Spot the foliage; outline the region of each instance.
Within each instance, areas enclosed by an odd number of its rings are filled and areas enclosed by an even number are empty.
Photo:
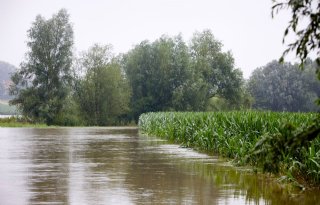
[[[60,114],[65,104],[65,100],[69,92],[69,86],[71,79],[70,69],[72,62],[73,30],[69,20],[69,16],[66,11],[62,9],[50,19],[47,20],[39,15],[28,32],[29,40],[27,44],[30,50],[27,54],[26,62],[22,63],[20,70],[13,74],[12,78],[13,84],[10,89],[11,95],[15,95],[14,99],[9,102],[13,105],[16,105],[22,114],[37,122],[44,122],[48,124],[52,124],[56,116]]]
[[[200,33],[196,32],[193,36],[190,47],[190,51],[192,60],[191,63],[196,76],[200,77],[206,85],[206,99],[209,99],[214,96],[218,95],[232,102],[236,102],[239,98],[239,89],[241,89],[242,83],[242,74],[240,70],[234,68],[234,60],[230,52],[222,52],[222,43],[216,40],[210,30],[206,30]]]
[[[254,148],[259,140],[264,139],[262,136],[278,135],[285,133],[291,133],[295,131],[289,127],[283,127],[283,124],[289,123],[293,128],[302,125],[308,126],[316,116],[316,114],[310,113],[261,112],[253,111],[239,111],[235,112],[193,113],[150,113],[142,114],[139,119],[139,128],[144,132],[148,134],[166,138],[174,142],[182,143],[184,146],[191,147],[219,154],[225,157],[232,158],[238,164],[265,165],[257,155],[247,155],[253,152]],[[300,149],[293,147],[299,154],[300,158],[295,157],[292,153],[288,153],[281,149],[279,150],[283,156],[279,161],[283,173],[291,174],[296,177],[301,177],[296,174],[298,173],[302,174],[304,178],[318,184],[320,183],[320,167],[315,164],[319,163],[320,149],[320,140],[319,137],[312,141],[312,150]],[[270,167],[265,171],[277,171],[278,167]],[[271,149],[275,149],[273,140],[269,145]],[[267,156],[269,150],[261,154],[262,157]],[[300,164],[300,167],[295,166],[295,170],[290,168],[295,164]],[[273,155],[277,157],[280,155]]]
[[[293,65],[290,63],[279,63],[276,61],[272,61],[265,66],[254,70],[248,82],[248,90],[255,99],[254,108],[259,109],[264,109],[276,111],[291,111],[295,112],[300,111],[317,111],[318,109],[315,102],[320,93],[320,84],[314,75],[316,68],[316,63],[309,60],[305,62],[304,71],[299,70],[298,65]]]
[[[292,13],[292,18],[289,23],[286,29],[285,29],[283,41],[284,43],[286,38],[290,31],[294,33],[297,38],[294,42],[289,44],[287,49],[285,50],[281,59],[283,61],[284,57],[291,51],[295,51],[296,56],[300,58],[302,66],[312,51],[316,52],[318,57],[316,59],[318,66],[318,78],[320,79],[320,30],[320,0],[286,0],[283,2],[278,3],[278,0],[272,0],[275,2],[272,8],[272,15],[273,15],[283,9],[290,9]]]
[[[79,106],[73,97],[73,96],[70,95],[66,98],[65,103],[65,104],[62,110],[54,119],[53,123],[54,125],[65,126],[81,126],[85,125],[85,123],[81,114]]]
[[[191,74],[188,66],[189,64],[189,56],[187,47],[180,36],[173,38],[164,36],[152,43],[146,41],[142,42],[124,56],[123,65],[125,71],[132,89],[131,105],[134,119],[137,119],[140,114],[148,111],[165,110],[171,109],[175,107],[179,108],[181,101],[176,99],[173,106],[174,90],[178,88],[184,85],[184,84]]]
[[[22,117],[17,117],[11,116],[13,117],[4,118],[0,118],[0,127],[45,127],[48,126],[44,124],[32,123],[26,119]]]
[[[257,161],[263,164],[264,170],[278,172],[280,165],[281,161],[285,160],[289,156],[298,162],[302,161],[305,156],[305,148],[307,148],[312,144],[313,153],[318,151],[314,150],[316,145],[311,143],[312,140],[317,138],[320,128],[319,118],[315,118],[316,120],[310,125],[308,129],[305,129],[307,124],[302,124],[302,127],[297,128],[297,125],[287,124],[280,128],[278,133],[265,135],[259,141],[254,147],[252,156],[257,157]],[[316,156],[318,157],[314,161],[317,165],[320,161],[320,156]],[[320,172],[315,172],[319,181],[320,177]],[[305,167],[301,167],[302,170]]]
[[[301,172],[309,177],[315,182],[319,184],[320,175],[319,166],[320,159],[318,150],[320,129],[319,116],[315,116],[313,121],[298,128],[289,124],[284,125],[282,131],[278,133],[265,135],[256,145],[252,154],[251,157],[257,157],[261,164],[263,164],[265,169],[271,169],[278,171],[280,162],[285,161],[288,166],[287,169],[290,170],[290,178],[297,175]],[[273,12],[277,12],[284,8],[290,8],[292,12],[292,18],[284,34],[284,40],[291,29],[296,34],[297,40],[294,42],[288,45],[288,49],[285,50],[280,60],[283,61],[288,52],[294,50],[296,51],[296,56],[300,58],[300,66],[304,68],[308,57],[312,51],[318,52],[317,53],[316,63],[317,61],[316,72],[320,81],[320,34],[320,1],[316,0],[303,0],[299,1],[291,0],[286,0],[285,2],[277,3],[273,6]],[[301,26],[307,21],[307,27]],[[318,98],[318,103],[320,102]]]
[[[241,88],[243,84],[242,74],[239,70],[234,68],[234,60],[232,56],[229,52],[221,52],[222,44],[215,39],[211,31],[206,30],[200,33],[195,33],[188,47],[181,36],[172,37],[164,36],[152,43],[145,41],[136,46],[123,57],[123,66],[132,89],[132,94],[131,103],[133,116],[136,120],[140,114],[149,111],[163,111],[174,110],[178,111],[199,110],[207,110],[209,102],[211,98],[218,95],[232,104],[236,104],[241,95]]]
[[[234,68],[234,60],[230,52],[222,52],[222,44],[214,38],[213,34],[208,29],[200,33],[195,33],[189,46],[183,41],[181,35],[174,37],[163,36],[152,43],[144,41],[125,54],[115,58],[111,51],[111,46],[101,46],[96,44],[83,54],[74,70],[71,69],[72,57],[73,33],[66,10],[61,10],[48,21],[39,15],[28,32],[29,42],[26,62],[22,63],[20,69],[12,75],[11,79],[13,83],[9,92],[16,97],[9,102],[18,108],[24,116],[35,122],[44,122],[48,124],[71,125],[81,124],[92,125],[112,125],[133,119],[138,120],[139,114],[150,111],[163,111],[172,110],[183,111],[215,109],[233,109],[242,107],[247,96],[244,92],[242,74],[239,70]],[[228,104],[220,107],[219,103]]]
[[[81,62],[81,67],[84,73],[83,77],[79,76],[75,91],[76,101],[78,103],[80,111],[87,125],[112,125],[119,122],[121,116],[130,111],[129,110],[128,103],[129,103],[130,91],[124,75],[121,70],[119,62],[114,58],[111,52],[111,46],[101,46],[96,44],[87,51],[80,60]]]

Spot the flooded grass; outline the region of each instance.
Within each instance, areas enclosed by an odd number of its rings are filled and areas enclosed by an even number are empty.
[[[241,165],[250,164],[248,165],[259,166],[257,161],[254,157],[249,158],[248,155],[262,135],[278,133],[282,129],[284,124],[289,123],[294,126],[300,127],[308,126],[317,114],[309,113],[263,112],[253,111],[242,111],[240,112],[193,113],[147,113],[140,116],[139,123],[140,129],[147,134],[163,137],[173,142],[180,143],[186,147],[190,147],[208,152],[213,153],[232,159],[236,164]],[[320,140],[318,136],[312,143],[309,149],[300,149],[302,158],[298,159],[290,155],[286,155],[282,163],[280,173],[284,176],[280,179],[284,181],[289,181],[303,188],[307,186],[319,186],[320,182]]]

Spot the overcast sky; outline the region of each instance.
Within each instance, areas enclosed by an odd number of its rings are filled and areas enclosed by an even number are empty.
[[[78,52],[86,50],[95,43],[112,44],[115,53],[126,52],[134,45],[146,39],[152,41],[164,34],[172,36],[181,33],[187,43],[195,31],[201,31],[205,29],[210,29],[218,40],[222,42],[224,51],[231,50],[235,59],[236,66],[242,70],[245,78],[248,78],[253,69],[262,66],[274,59],[278,59],[285,47],[282,43],[283,32],[289,19],[289,13],[282,13],[272,20],[271,15],[272,0],[144,0],[0,0],[0,61],[5,61],[18,67],[23,60],[26,52],[27,32],[38,13],[47,18],[51,18],[52,14],[56,13],[62,8],[66,8],[70,15],[70,20],[73,24],[75,43],[75,51]]]

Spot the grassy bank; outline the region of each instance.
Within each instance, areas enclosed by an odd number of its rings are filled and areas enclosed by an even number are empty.
[[[191,147],[216,154],[233,159],[236,163],[241,165],[248,164],[255,166],[259,164],[254,157],[248,155],[261,137],[267,134],[275,134],[280,132],[284,132],[286,128],[282,125],[289,123],[293,126],[301,127],[309,125],[317,114],[295,113],[259,112],[253,111],[244,111],[242,112],[227,112],[205,113],[147,113],[140,116],[139,123],[140,129],[147,134],[162,137],[174,142],[183,144],[183,146]],[[307,181],[309,184],[320,185],[320,138],[318,137],[312,143],[309,149],[300,149],[299,158],[282,152],[284,160],[281,163],[281,168],[280,173],[284,175],[283,179],[288,179],[300,185]]]
[[[32,123],[31,123],[23,119],[15,117],[11,117],[7,118],[0,118],[0,127],[46,127],[48,126],[44,124]]]

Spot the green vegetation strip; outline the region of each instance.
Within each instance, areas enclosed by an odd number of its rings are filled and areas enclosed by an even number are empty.
[[[259,166],[259,160],[255,156],[250,154],[258,142],[263,136],[286,132],[287,127],[288,123],[294,127],[307,127],[317,115],[310,113],[265,112],[251,111],[236,111],[238,112],[192,113],[166,112],[160,113],[150,113],[142,114],[139,119],[139,126],[140,130],[149,135],[153,135],[165,138],[176,143],[182,143],[183,146],[190,147],[209,152],[233,159],[236,163],[241,165],[248,164],[255,166]],[[285,174],[285,178],[295,182],[300,185],[306,182],[319,185],[320,181],[320,141],[319,137],[314,140],[308,148],[301,148],[299,151],[299,158],[288,153],[284,150],[282,159],[280,172]]]
[[[10,118],[0,118],[0,127],[35,127],[37,128],[48,127],[48,126],[44,124],[34,123],[29,122],[26,120],[22,118],[12,117],[8,117]]]

